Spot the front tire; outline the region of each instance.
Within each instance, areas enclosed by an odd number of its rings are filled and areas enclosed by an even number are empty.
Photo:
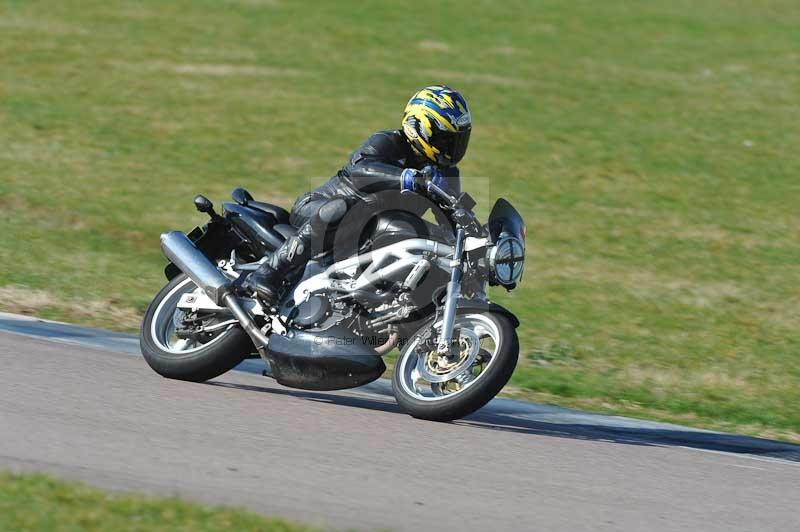
[[[180,274],[171,280],[156,296],[149,306],[145,314],[140,331],[140,345],[143,356],[151,368],[159,374],[167,378],[197,382],[202,382],[216,377],[228,371],[245,359],[254,348],[250,339],[240,326],[233,324],[204,343],[197,342],[193,344],[180,340],[174,341],[174,323],[180,312],[177,308],[177,304],[182,294],[198,290],[196,286],[185,274]],[[232,316],[224,316],[227,321]]]
[[[429,322],[411,337],[399,356],[392,378],[392,386],[395,397],[400,407],[415,418],[447,422],[464,417],[481,408],[500,392],[512,375],[518,359],[519,343],[515,328],[508,317],[495,313],[477,313],[473,311],[463,310],[458,312],[454,329],[462,330],[459,342],[459,356],[464,360],[460,362],[445,361],[445,365],[439,365],[439,358],[430,352],[419,354],[417,347],[421,344],[423,332],[437,324]],[[434,329],[435,336],[439,330]]]

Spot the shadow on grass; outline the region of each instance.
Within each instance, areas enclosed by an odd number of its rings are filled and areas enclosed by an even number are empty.
[[[682,447],[721,452],[752,455],[800,462],[800,446],[771,440],[733,434],[711,432],[668,426],[654,428],[616,425],[607,421],[613,418],[504,399],[496,399],[481,410],[452,424],[475,429],[504,431],[513,433],[608,442],[629,445],[673,447]],[[375,386],[370,395],[357,395],[249,385],[216,381],[207,383],[210,385],[298,398],[341,406],[406,415],[399,407],[391,396],[386,394],[386,386]],[[574,416],[582,421],[569,420]]]

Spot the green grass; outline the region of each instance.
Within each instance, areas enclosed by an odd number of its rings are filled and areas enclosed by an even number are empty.
[[[218,507],[206,507],[174,499],[156,499],[133,495],[110,494],[76,483],[60,481],[44,475],[15,475],[0,472],[0,531],[132,531],[223,531],[312,532],[311,528],[293,524],[285,520],[266,518],[244,510]]]
[[[521,316],[522,357],[509,392],[550,402],[794,439],[800,434],[800,214],[800,102],[800,8],[790,0],[613,1],[333,2],[214,0],[39,2],[6,0],[0,4],[0,272],[0,307],[117,328],[130,328],[163,281],[157,235],[166,228],[189,228],[203,219],[192,210],[191,196],[199,191],[218,201],[237,185],[284,204],[338,170],[349,151],[375,129],[397,126],[404,101],[421,85],[443,81],[463,91],[472,106],[475,128],[463,170],[465,187],[481,199],[484,215],[495,196],[506,196],[523,212],[528,224],[530,255],[524,284],[513,294],[493,294]]]

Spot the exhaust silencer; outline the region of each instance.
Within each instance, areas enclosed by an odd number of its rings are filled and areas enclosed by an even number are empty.
[[[224,305],[224,296],[232,291],[232,282],[222,274],[208,258],[200,252],[184,233],[177,230],[161,234],[161,247],[164,254],[199,287],[218,305]]]
[[[252,340],[259,353],[265,360],[270,361],[267,349],[269,339],[256,325],[251,317],[239,304],[233,290],[232,282],[219,271],[215,266],[188,238],[185,234],[179,231],[172,231],[161,235],[161,246],[164,254],[218,305],[228,307]]]

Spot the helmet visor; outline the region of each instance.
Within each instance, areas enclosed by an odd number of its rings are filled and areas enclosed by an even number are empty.
[[[450,166],[458,164],[465,154],[468,146],[471,132],[471,128],[460,131],[452,132],[444,132],[438,131],[435,141],[436,146],[439,151],[439,164],[446,166]]]

